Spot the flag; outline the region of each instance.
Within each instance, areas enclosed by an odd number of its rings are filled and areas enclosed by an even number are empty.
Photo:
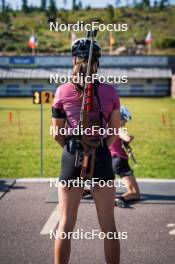
[[[145,39],[145,44],[147,45],[151,44],[153,40],[152,37],[151,31],[149,31]]]
[[[29,40],[28,43],[29,48],[34,49],[38,46],[38,42],[37,38],[33,35],[32,35]]]
[[[71,42],[72,46],[73,44],[77,38],[77,37],[75,33],[71,31]]]

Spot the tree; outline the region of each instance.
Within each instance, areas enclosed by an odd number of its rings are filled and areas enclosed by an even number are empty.
[[[170,0],[161,0],[159,6],[160,9],[164,9],[167,5],[168,7],[169,1]]]
[[[57,17],[57,9],[56,5],[55,0],[50,0],[50,4],[48,9],[46,13],[48,18],[48,23],[51,22],[55,22]]]
[[[148,8],[150,7],[150,0],[143,0],[142,2],[142,6]]]
[[[28,10],[28,4],[27,0],[22,0],[22,10],[25,12],[29,11]]]
[[[2,7],[2,11],[5,11],[6,7],[6,5],[5,0],[1,0],[2,5],[1,3]]]
[[[72,9],[74,10],[78,10],[82,8],[82,4],[80,0],[77,4],[77,0],[73,0],[72,3]]]
[[[78,4],[78,9],[81,10],[82,8],[82,2],[80,0]]]
[[[154,3],[153,4],[156,9],[158,5],[158,1],[156,0],[154,0]]]
[[[91,6],[89,5],[87,5],[85,9],[87,10],[91,10]]]
[[[134,0],[132,1],[132,5],[135,9],[135,6],[137,9],[140,5],[140,4],[138,0]]]
[[[82,4],[81,0],[79,0],[78,4],[76,0],[73,0],[72,3],[72,9],[74,10],[78,10],[82,9]]]
[[[41,0],[41,10],[45,11],[46,9],[47,4],[47,0]]]
[[[72,8],[73,10],[77,10],[78,8],[78,4],[77,6],[76,0],[73,0],[72,3]]]
[[[115,21],[114,20],[114,14],[115,16],[114,11],[114,9],[112,5],[108,5],[107,10],[108,15],[110,23],[111,22]]]
[[[57,11],[56,3],[55,0],[50,0],[50,2],[49,9],[51,13],[56,15]]]

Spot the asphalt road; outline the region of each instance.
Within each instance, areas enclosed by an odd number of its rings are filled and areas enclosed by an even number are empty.
[[[50,188],[48,183],[28,183],[16,182],[8,191],[5,186],[4,190],[8,192],[1,196],[0,205],[0,232],[1,236],[0,245],[0,264],[42,264],[53,264],[53,249],[54,239],[50,239],[47,229],[53,227],[58,223],[56,206],[57,202],[54,190]],[[128,238],[121,240],[121,264],[175,264],[175,182],[171,183],[140,183],[142,195],[141,202],[132,205],[128,208],[124,209],[115,207],[115,216],[117,228],[119,232],[127,232]],[[91,240],[72,240],[72,251],[70,261],[71,264],[104,264],[103,240],[97,239]],[[75,230],[80,229],[87,231],[94,229],[99,229],[94,203],[92,202],[82,202],[80,205],[77,222]],[[3,192],[3,188],[0,188],[1,192]]]

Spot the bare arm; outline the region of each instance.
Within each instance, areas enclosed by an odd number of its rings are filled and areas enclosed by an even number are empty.
[[[52,118],[52,125],[54,130],[56,131],[56,128],[58,128],[58,133],[60,128],[64,128],[65,127],[66,119],[64,118]],[[65,136],[64,136],[59,133],[58,134],[58,135],[53,133],[53,137],[63,148],[65,144]]]
[[[111,113],[108,126],[110,127],[108,128],[116,128],[117,133],[120,126],[120,110],[115,110]],[[108,140],[106,141],[108,146],[112,144],[117,140],[118,137],[119,136],[114,134],[110,136],[106,139]]]

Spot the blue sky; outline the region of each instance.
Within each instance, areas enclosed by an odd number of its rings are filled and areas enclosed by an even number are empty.
[[[82,0],[81,2],[83,3],[83,7],[87,7],[85,6],[90,5],[92,7],[105,7],[110,4],[115,5],[116,0],[95,0]],[[6,0],[6,3],[9,3],[11,7],[13,7],[15,9],[19,9],[21,5],[22,1],[23,0]],[[72,7],[72,0],[66,0],[68,1],[62,0],[56,0],[57,6],[60,7],[64,7],[64,2],[67,2],[66,6],[66,10],[68,7],[68,9]],[[36,5],[40,6],[40,4],[41,0],[28,0],[29,5],[32,4],[36,6]],[[120,5],[126,5],[127,2],[131,4],[132,4],[133,1],[131,0],[118,0],[116,1],[120,2]],[[170,0],[171,3],[175,4],[175,0]],[[151,0],[152,4],[154,1],[155,0]],[[47,0],[48,2],[50,1],[48,0]]]

